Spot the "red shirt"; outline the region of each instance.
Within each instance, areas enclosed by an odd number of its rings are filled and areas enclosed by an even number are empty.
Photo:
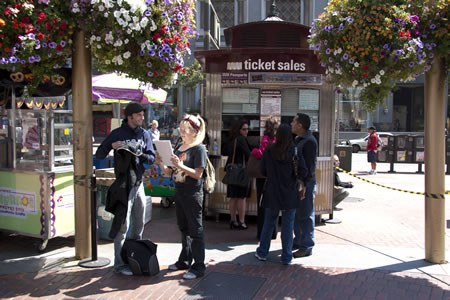
[[[374,133],[370,134],[369,139],[368,137],[367,151],[376,151],[378,147],[378,134],[377,136],[376,132],[372,132]]]

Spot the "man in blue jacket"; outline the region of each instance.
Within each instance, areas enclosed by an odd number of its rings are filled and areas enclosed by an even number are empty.
[[[293,249],[297,249],[299,250],[293,253],[294,258],[310,256],[312,253],[312,249],[315,245],[314,240],[315,213],[314,210],[314,201],[316,186],[316,176],[315,178],[318,145],[316,140],[309,129],[311,124],[310,116],[298,112],[291,123],[292,132],[296,135],[295,143],[296,142],[298,149],[303,155],[308,171],[305,181],[305,198],[300,201],[301,203],[299,208],[297,208],[294,224],[294,244]]]
[[[128,175],[125,186],[128,195],[128,199],[121,199],[121,202],[128,204],[120,211],[116,211],[115,218],[121,218],[120,222],[116,222],[119,226],[115,232],[117,232],[114,239],[114,250],[115,254],[114,271],[126,275],[133,275],[128,265],[125,265],[121,257],[121,250],[128,232],[130,239],[142,239],[145,222],[145,209],[146,197],[142,180],[145,169],[143,163],[150,165],[154,163],[155,157],[154,149],[149,133],[141,127],[144,119],[144,109],[139,103],[130,103],[125,110],[125,118],[121,126],[110,133],[97,150],[95,155],[97,159],[104,159],[113,148],[114,150],[114,157],[116,164],[119,160],[122,165],[124,157],[128,157],[129,161],[126,171]],[[124,156],[122,152],[125,150],[132,153],[132,155]],[[115,168],[116,178],[116,182],[118,179],[118,167]]]

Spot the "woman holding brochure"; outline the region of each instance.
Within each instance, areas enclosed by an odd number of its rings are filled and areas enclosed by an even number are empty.
[[[164,173],[169,176],[173,175],[175,183],[175,194],[174,196],[177,220],[178,225],[181,232],[182,249],[177,262],[169,266],[169,270],[189,270],[183,276],[184,279],[194,279],[203,276],[205,272],[205,247],[202,220],[203,188],[203,172],[206,165],[207,154],[205,146],[202,144],[205,134],[205,125],[204,121],[201,117],[192,115],[186,115],[180,123],[180,134],[182,143],[175,147],[171,160],[172,167],[169,167],[161,161],[161,155],[157,153],[157,161],[160,165]]]

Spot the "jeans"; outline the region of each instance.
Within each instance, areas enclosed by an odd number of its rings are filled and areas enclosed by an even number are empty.
[[[257,201],[257,239],[260,240],[260,238],[264,222],[265,216],[265,208],[261,205],[260,201],[262,193],[263,195],[263,190],[266,180],[265,178],[256,178]],[[278,220],[277,222],[276,220],[274,229],[272,235],[272,239],[276,239],[277,237],[277,230]]]
[[[289,210],[282,210],[282,222],[281,235],[282,245],[281,264],[288,264],[292,260],[293,232],[294,220],[296,212],[294,208]],[[279,209],[265,208],[265,218],[263,228],[261,233],[260,242],[259,246],[256,251],[259,256],[264,258],[267,257],[270,247],[271,239],[274,227],[278,219],[279,213]]]
[[[315,180],[306,184],[306,188],[305,199],[300,201],[300,205],[296,212],[294,226],[294,244],[298,245],[300,250],[307,251],[311,251],[315,244],[314,239],[315,213],[314,210],[314,201],[316,189],[316,185]]]
[[[126,220],[122,225],[119,231],[114,240],[114,253],[115,257],[114,262],[114,268],[118,271],[125,265],[121,257],[121,250],[126,238],[133,239],[142,239],[144,229],[145,217],[145,207],[146,199],[143,182],[138,186],[136,186],[131,189],[128,198],[128,206]]]
[[[190,271],[199,277],[203,276],[206,268],[204,261],[205,259],[205,246],[202,219],[202,213],[203,193],[196,193],[193,195],[188,195],[175,191],[174,199],[178,226],[181,233],[182,250],[181,251],[176,265],[178,269],[190,269]]]

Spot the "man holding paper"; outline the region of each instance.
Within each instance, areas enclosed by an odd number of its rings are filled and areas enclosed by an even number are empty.
[[[130,103],[125,110],[125,117],[121,126],[110,133],[97,150],[95,155],[97,159],[104,159],[112,149],[114,149],[115,173],[116,179],[108,191],[106,206],[106,210],[114,214],[114,219],[109,236],[114,239],[114,250],[115,254],[114,271],[125,275],[133,275],[128,265],[125,265],[121,257],[121,250],[128,232],[130,239],[142,239],[145,221],[145,207],[146,199],[143,182],[144,167],[144,163],[149,165],[153,164],[155,157],[153,146],[149,133],[141,127],[144,119],[144,109],[139,103]]]

